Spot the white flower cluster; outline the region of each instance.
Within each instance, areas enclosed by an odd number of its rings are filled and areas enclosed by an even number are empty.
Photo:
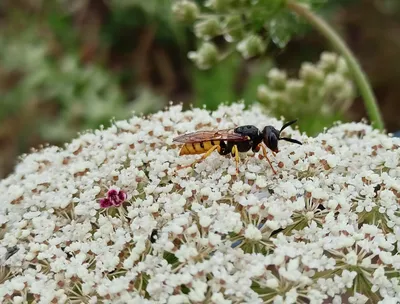
[[[400,245],[400,139],[392,138],[360,123],[339,124],[313,139],[289,128],[284,133],[303,142],[302,146],[280,141],[280,153],[270,157],[279,174],[274,175],[267,161],[251,155],[242,155],[238,176],[233,159],[215,153],[194,167],[177,170],[178,166],[192,163],[198,156],[178,156],[180,148],[173,143],[174,136],[197,130],[230,128],[238,125],[253,124],[260,128],[270,124],[280,129],[283,122],[267,117],[258,106],[246,111],[241,104],[221,107],[211,114],[205,110],[182,111],[181,106],[173,106],[148,118],[134,117],[127,121],[117,121],[108,129],[82,134],[63,149],[48,147],[24,157],[13,174],[0,182],[0,303],[7,303],[239,303],[398,303],[400,299],[400,256],[398,252]],[[105,197],[113,202],[104,207]]]

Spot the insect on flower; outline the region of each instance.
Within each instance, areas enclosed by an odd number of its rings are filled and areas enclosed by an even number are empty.
[[[247,125],[229,129],[213,131],[199,131],[182,135],[174,138],[174,142],[185,144],[181,148],[179,156],[186,155],[203,154],[203,156],[192,164],[181,168],[186,168],[202,161],[210,155],[216,149],[220,155],[226,155],[230,153],[235,158],[236,166],[236,172],[239,173],[239,152],[246,152],[250,150],[257,153],[262,148],[263,155],[267,160],[273,171],[276,175],[276,172],[272,165],[270,160],[267,155],[266,146],[275,153],[279,153],[278,146],[278,141],[283,140],[301,145],[302,143],[295,139],[284,137],[280,137],[281,132],[290,125],[294,124],[297,120],[293,120],[284,124],[279,131],[272,126],[265,126],[262,131],[252,125]]]

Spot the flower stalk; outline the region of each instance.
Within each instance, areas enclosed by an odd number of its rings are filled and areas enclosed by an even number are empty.
[[[355,81],[363,98],[366,109],[372,124],[376,128],[382,130],[384,129],[384,125],[382,117],[375,97],[370,84],[365,73],[362,69],[356,58],[340,36],[321,18],[315,14],[305,5],[295,0],[287,0],[286,4],[287,8],[294,12],[305,19],[330,41],[335,49],[346,59],[348,66],[353,75]]]

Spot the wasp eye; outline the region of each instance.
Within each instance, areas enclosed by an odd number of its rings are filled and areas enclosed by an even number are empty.
[[[272,151],[277,152],[278,150],[278,140],[276,136],[274,135],[276,134],[270,134],[267,139],[267,144],[266,142],[267,147],[271,149]]]

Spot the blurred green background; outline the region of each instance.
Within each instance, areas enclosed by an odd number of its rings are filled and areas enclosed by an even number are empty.
[[[109,125],[111,119],[123,119],[129,117],[132,111],[139,113],[151,113],[165,107],[169,101],[182,102],[188,107],[192,104],[196,106],[206,105],[210,109],[215,109],[222,102],[230,102],[243,99],[248,105],[257,100],[257,87],[266,82],[266,74],[273,66],[285,70],[290,77],[296,77],[302,62],[318,62],[321,52],[331,49],[325,39],[310,28],[295,38],[283,49],[270,45],[265,57],[245,61],[238,55],[233,55],[210,70],[199,70],[187,58],[188,51],[195,49],[197,45],[192,29],[173,19],[170,0],[0,0],[0,178],[10,173],[19,155],[46,143],[61,145],[75,136],[77,132]],[[319,12],[346,40],[368,74],[380,104],[388,132],[400,129],[399,114],[396,107],[400,99],[398,84],[400,77],[400,0],[337,0],[331,1]],[[358,96],[347,111],[345,119],[358,120],[366,116],[364,107]],[[327,126],[325,119],[318,120],[313,117],[315,121],[309,125],[303,122],[302,129],[312,134]],[[300,119],[307,122],[307,117],[300,114]]]

